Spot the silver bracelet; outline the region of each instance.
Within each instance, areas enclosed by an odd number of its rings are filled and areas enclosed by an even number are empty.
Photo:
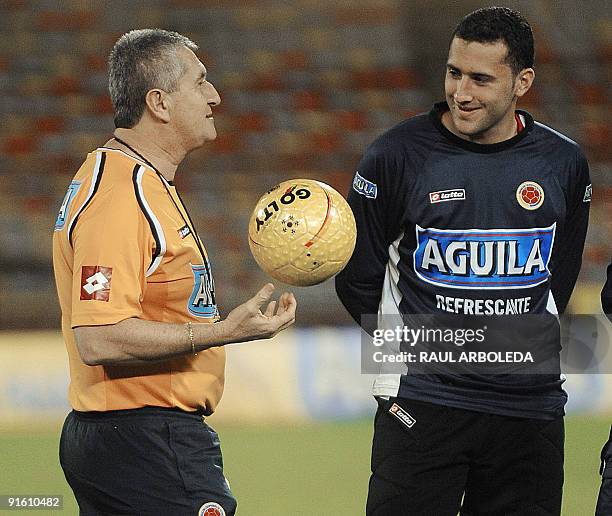
[[[191,350],[193,355],[197,355],[197,353],[195,350],[194,334],[193,329],[192,322],[190,321],[188,322],[187,323],[187,330],[189,341],[191,346]]]

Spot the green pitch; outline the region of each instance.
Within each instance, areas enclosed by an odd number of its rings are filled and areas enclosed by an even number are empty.
[[[369,468],[369,450],[371,438],[371,421],[292,426],[288,425],[260,426],[217,425],[216,429],[221,435],[226,474],[239,503],[237,513],[246,516],[291,516],[301,514],[356,516],[363,513]],[[13,430],[0,433],[0,494],[64,494],[64,514],[77,514],[77,507],[59,466],[57,455],[58,428],[31,433]],[[599,451],[608,434],[611,418],[575,416],[566,419],[566,473],[563,515],[593,514],[599,482],[598,473]],[[54,514],[46,511],[18,511],[19,514]]]

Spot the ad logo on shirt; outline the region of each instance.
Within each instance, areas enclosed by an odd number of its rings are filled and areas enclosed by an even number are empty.
[[[215,296],[214,282],[208,266],[204,265],[191,265],[194,276],[194,287],[191,295],[188,301],[188,311],[192,314],[199,317],[214,317],[218,315],[218,309],[216,305]]]
[[[431,192],[429,194],[430,203],[433,204],[443,202],[458,200],[464,201],[466,197],[465,190],[463,189],[452,189],[450,190],[445,190],[441,191]]]
[[[63,229],[65,225],[69,211],[70,206],[81,185],[80,181],[73,180],[69,186],[62,202],[55,224],[54,230],[59,231]]]
[[[94,300],[108,302],[111,290],[112,268],[103,266],[82,266],[80,300]]]
[[[414,269],[417,276],[427,283],[450,288],[479,289],[530,288],[547,281],[550,275],[548,266],[553,246],[556,224],[546,228],[514,229],[495,229],[443,230],[416,226],[417,247],[414,253]]]
[[[357,171],[352,185],[355,191],[361,195],[364,195],[365,197],[375,199],[377,196],[377,186],[375,183],[371,182],[364,178]]]
[[[178,233],[181,239],[183,239],[187,237],[191,232],[190,227],[187,225],[186,225],[181,228],[177,230]]]

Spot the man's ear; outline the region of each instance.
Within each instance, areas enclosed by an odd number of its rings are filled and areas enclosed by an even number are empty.
[[[517,76],[515,80],[515,85],[514,92],[517,97],[521,97],[527,93],[531,87],[535,78],[535,72],[533,68],[526,68],[521,71]]]
[[[166,123],[170,122],[170,114],[169,110],[171,102],[170,96],[164,91],[160,89],[150,89],[146,95],[145,100],[147,108],[152,117]]]

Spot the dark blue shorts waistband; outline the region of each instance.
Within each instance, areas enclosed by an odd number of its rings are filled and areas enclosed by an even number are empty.
[[[154,417],[183,418],[192,420],[203,421],[204,413],[199,411],[189,412],[176,407],[158,407],[148,406],[145,407],[130,409],[103,411],[82,411],[72,410],[72,412],[78,419],[101,421],[116,419],[122,419]]]

